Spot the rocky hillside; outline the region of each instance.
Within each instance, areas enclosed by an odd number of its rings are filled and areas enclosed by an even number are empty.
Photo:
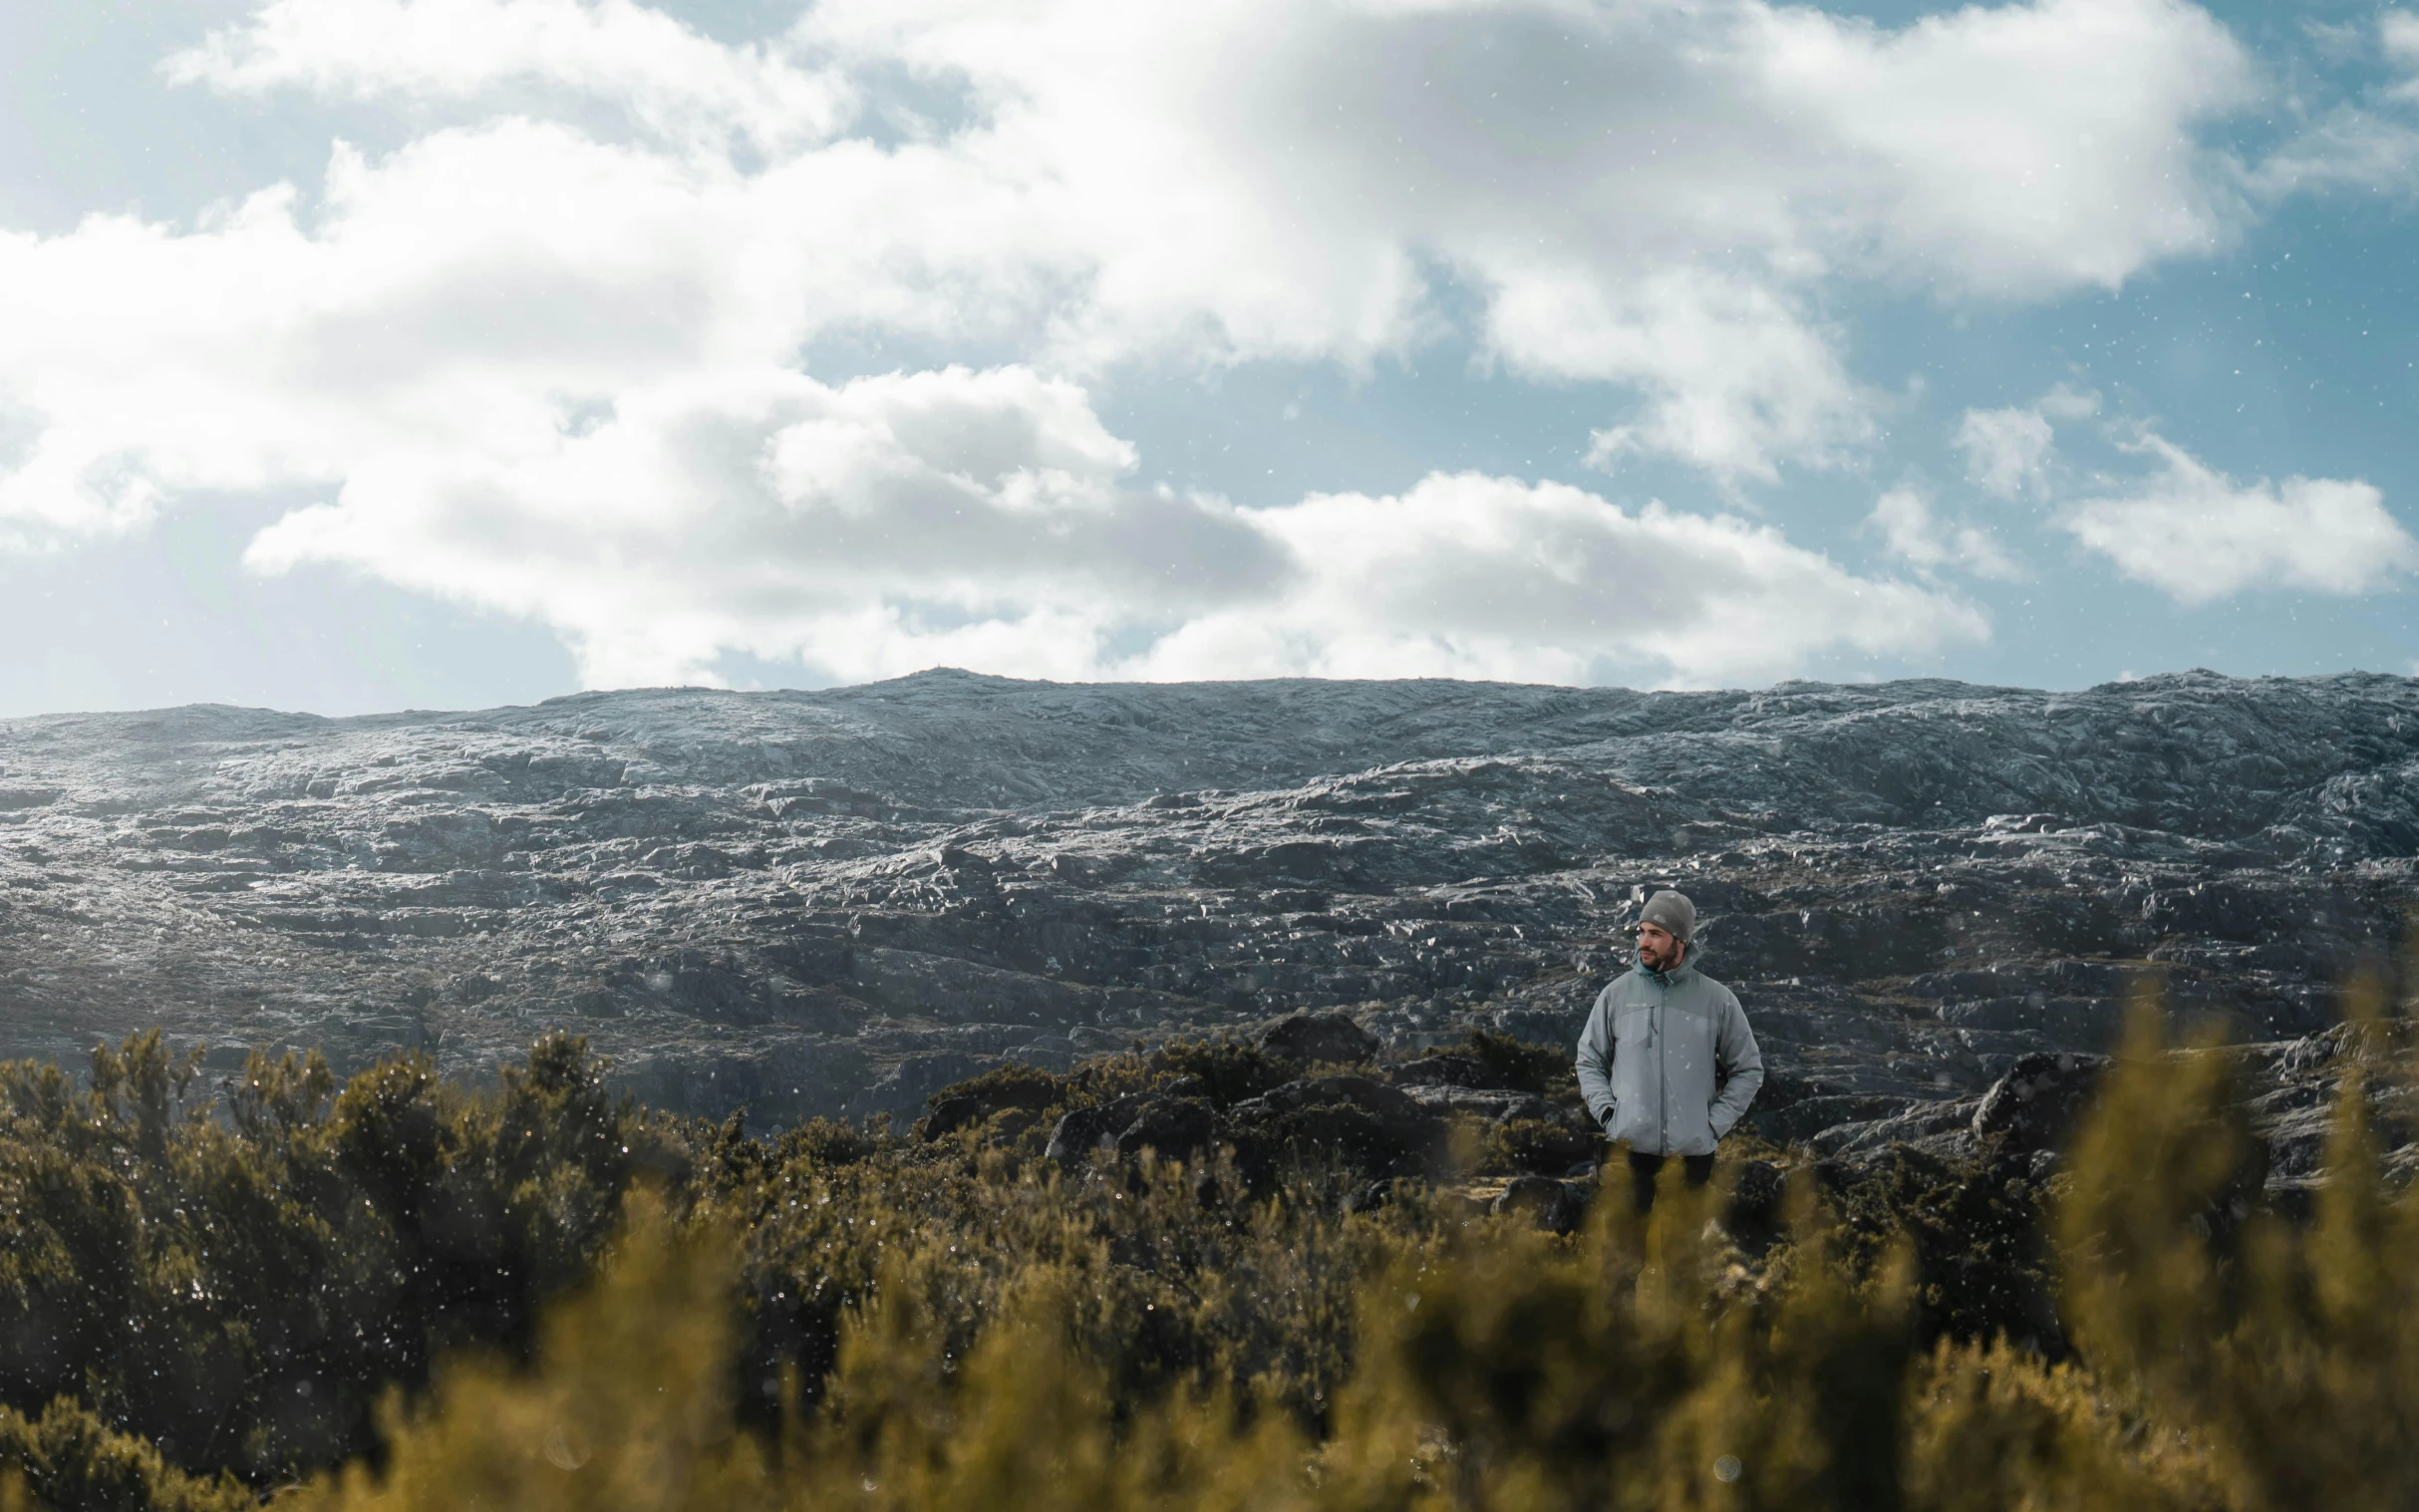
[[[0,1054],[78,1059],[94,1040],[157,1022],[228,1067],[252,1045],[323,1045],[341,1067],[399,1047],[427,1047],[452,1073],[480,1074],[550,1025],[586,1033],[643,1096],[704,1113],[747,1104],[759,1124],[819,1113],[920,1110],[929,1092],[1007,1058],[1051,1065],[1141,1040],[1238,1030],[1296,1010],[1342,1010],[1398,1053],[1460,1040],[1470,1027],[1568,1042],[1648,889],[1676,883],[1705,913],[1706,969],[1738,988],[1776,1068],[1759,1126],[1840,1149],[1966,1125],[1982,1092],[2026,1053],[2089,1053],[2111,1043],[2128,985],[2154,967],[2179,1011],[2223,1016],[2280,1076],[2308,1062],[2346,973],[2398,945],[2419,849],[2419,682],[2380,676],[2242,681],[2195,672],[2064,695],[1934,682],[1679,695],[1439,682],[1058,686],[939,672],[826,694],[670,691],[582,695],[523,709],[335,720],[215,707],[0,722]],[[2307,1100],[2282,1085],[2277,1119]]]

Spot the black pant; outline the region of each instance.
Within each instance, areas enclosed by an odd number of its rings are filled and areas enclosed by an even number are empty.
[[[1666,1158],[1663,1154],[1643,1152],[1632,1149],[1627,1154],[1632,1175],[1634,1198],[1638,1211],[1643,1213],[1652,1210],[1658,1178]],[[1710,1180],[1715,1158],[1710,1153],[1685,1155],[1681,1157],[1685,1182],[1692,1188],[1701,1188]]]

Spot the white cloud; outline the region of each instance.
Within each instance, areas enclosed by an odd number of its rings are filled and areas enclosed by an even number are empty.
[[[1903,269],[1938,285],[2029,293],[2117,283],[2152,261],[2205,250],[2232,226],[2223,161],[2195,140],[2198,126],[2248,99],[2249,62],[2221,26],[2173,0],[2053,0],[1937,16],[1900,31],[1754,0],[1574,7],[1559,0],[1398,5],[1255,0],[1144,10],[1100,0],[826,0],[807,12],[779,54],[719,48],[624,0],[278,0],[249,26],[222,33],[178,67],[223,89],[311,88],[342,95],[461,96],[524,77],[628,101],[643,115],[824,123],[834,69],[907,70],[964,99],[959,130],[931,125],[932,152],[857,154],[831,213],[874,232],[866,259],[976,319],[1012,287],[1049,339],[1035,354],[1087,367],[1171,349],[1216,361],[1268,356],[1361,362],[1416,344],[1434,325],[1425,268],[1445,268],[1481,292],[1493,356],[1517,372],[1631,387],[1644,409],[1605,432],[1599,455],[1657,450],[1738,478],[1771,478],[1780,463],[1834,461],[1874,434],[1868,405],[1815,311],[1823,279]],[[799,174],[801,191],[829,191],[835,165]],[[884,313],[878,292],[837,317]]]
[[[2419,130],[2400,117],[2352,105],[2334,110],[2264,159],[2246,175],[2247,186],[2268,201],[2339,187],[2406,193],[2419,185]]]
[[[1872,221],[1856,228],[1888,255],[1948,270],[1965,284],[2016,293],[2121,283],[2151,260],[2203,250],[2229,227],[2231,210],[2193,134],[2199,123],[2250,101],[2254,86],[2249,59],[2229,32],[2200,8],[2170,0],[2040,0],[2031,5],[1971,6],[1924,17],[1903,31],[1887,32],[1806,7],[1756,8],[1753,25],[1770,40],[1754,59],[1776,105],[1800,104],[1814,130],[1808,149],[1861,155],[1888,166],[1849,188],[1818,167],[1816,182],[1854,194]]]
[[[2061,385],[2031,406],[1965,411],[1954,441],[1965,458],[1967,478],[1987,493],[2006,500],[2046,490],[2055,444],[2053,421],[2081,420],[2098,412],[2098,395],[2077,393]]]
[[[2408,76],[2392,87],[2395,96],[2407,100],[2419,100],[2419,15],[2406,11],[2387,11],[2379,17],[2379,38],[2382,51],[2389,63],[2405,71]]]
[[[258,536],[248,560],[272,573],[311,561],[338,562],[485,608],[535,616],[565,633],[591,685],[701,680],[723,650],[805,659],[836,675],[860,678],[913,669],[981,644],[987,663],[1046,673],[1097,672],[1094,638],[1107,627],[1172,622],[1281,588],[1287,563],[1236,509],[1120,484],[1134,454],[1102,428],[1079,388],[1021,369],[953,370],[862,379],[834,389],[795,374],[661,386],[626,397],[608,421],[505,464],[445,471],[403,455],[354,470],[337,502],[297,511]]]
[[[1938,592],[1850,573],[1766,527],[1650,507],[1636,515],[1571,487],[1468,475],[1433,475],[1399,498],[1326,495],[1263,511],[1119,484],[1135,459],[1070,385],[1016,368],[866,378],[835,389],[793,376],[755,386],[649,393],[600,426],[514,467],[464,476],[386,467],[358,472],[336,503],[298,511],[259,536],[250,559],[264,571],[335,561],[486,608],[536,616],[564,632],[592,685],[702,681],[725,649],[806,661],[833,677],[862,680],[948,661],[1051,677],[1436,674],[1584,681],[1603,658],[1664,680],[1695,683],[1787,673],[1827,649],[1919,657],[1946,641],[1987,636],[1977,612]],[[1148,640],[1138,657],[1110,647]]]
[[[1873,406],[1824,310],[1844,279],[1918,280],[1946,297],[2050,295],[2211,247],[2237,224],[2225,160],[2199,135],[2250,90],[2244,53],[2199,10],[2167,0],[2047,0],[1939,15],[1900,30],[1756,0],[1379,0],[1143,6],[1094,0],[821,0],[775,45],[728,48],[627,0],[276,0],[167,66],[176,79],[242,97],[292,90],[431,110],[416,141],[375,158],[339,145],[314,191],[275,186],[187,228],[107,215],[54,238],[0,234],[0,545],[40,546],[127,528],[199,491],[311,490],[326,500],[261,537],[263,567],[323,559],[560,626],[593,683],[695,674],[725,650],[800,656],[847,676],[926,656],[1018,669],[1099,668],[1101,635],[1166,634],[1153,665],[1569,668],[1638,657],[1689,680],[1793,666],[1823,646],[1909,654],[1983,626],[1932,589],[1859,578],[1765,529],[1504,484],[1432,480],[1389,502],[1343,494],[1260,515],[1158,491],[1090,408],[1134,364],[1299,360],[1358,366],[1416,349],[1441,327],[1448,277],[1480,302],[1474,332],[1499,370],[1607,390],[1597,460],[1668,454],[1734,483],[1860,458],[1877,437]],[[1525,632],[1476,608],[1558,551],[1677,563],[1682,578],[1731,576],[1745,598],[1702,584],[1652,626],[1570,588],[1570,609]],[[1430,628],[1343,603],[1384,583],[1300,547],[1323,519],[1410,528],[1447,619]],[[797,354],[835,333],[908,338],[936,371],[825,385]],[[1482,553],[1442,546],[1454,519],[1501,535]],[[599,106],[639,129],[592,131]]]
[[[1640,389],[1644,402],[1639,420],[1594,432],[1589,461],[1610,470],[1627,454],[1657,454],[1692,459],[1726,476],[1775,481],[1781,458],[1828,463],[1875,435],[1866,396],[1848,376],[1829,342],[1767,287],[1679,272],[1647,280],[1626,308],[1607,308],[1607,291],[1583,281],[1537,277],[1505,287],[1490,310],[1490,341],[1530,373],[1562,378],[1623,379]]]
[[[1939,518],[1932,500],[1918,489],[1903,487],[1882,494],[1867,522],[1883,533],[1888,552],[1927,574],[1953,565],[1986,578],[2011,579],[2022,576],[2021,569],[1988,531],[1968,523],[1952,524]]]
[[[1985,492],[2009,500],[2038,487],[2054,445],[2054,433],[2048,420],[2039,411],[2020,407],[1989,410],[1967,410],[1956,435],[1956,444],[1965,456],[1967,477]]]
[[[950,0],[838,0],[813,12],[814,36],[971,81],[1002,156],[1051,165],[1102,274],[1068,334],[1089,350],[1120,351],[1174,329],[1205,330],[1232,355],[1327,353],[1355,361],[1416,340],[1428,318],[1414,260],[1440,263],[1482,293],[1491,354],[1514,372],[1632,387],[1644,411],[1600,439],[1599,459],[1654,450],[1735,478],[1771,478],[1780,464],[1834,461],[1873,436],[1870,409],[1818,314],[1820,287],[1839,274],[1911,271],[1944,287],[2029,293],[2117,283],[2151,261],[2206,250],[2232,223],[2224,176],[2193,137],[2199,124],[2249,98],[2245,55],[2202,11],[2161,0],[2058,0],[1937,17],[1897,33],[1814,11],[1730,0],[1656,5],[1239,3],[1138,13],[1103,0],[1029,5],[1006,27],[993,7]]]
[[[266,190],[188,233],[123,216],[94,217],[69,236],[0,235],[0,401],[40,419],[20,464],[0,479],[0,533],[61,535],[139,525],[155,500],[195,490],[239,490],[334,482],[402,456],[425,468],[496,464],[547,445],[570,410],[670,374],[771,364],[789,339],[747,289],[746,188],[642,151],[598,145],[556,126],[510,121],[486,129],[439,133],[376,164],[339,146],[311,226],[291,190]]]
[[[1252,518],[1294,563],[1287,592],[1267,604],[1204,616],[1159,643],[1138,668],[1155,677],[1309,674],[1326,676],[1454,675],[1584,683],[1599,660],[1661,669],[1664,680],[1693,684],[1766,679],[1801,668],[1817,652],[1850,649],[1878,656],[1923,656],[1950,642],[1986,640],[1989,626],[1976,609],[1930,589],[1855,575],[1765,526],[1650,505],[1634,514],[1576,487],[1466,474],[1432,474],[1402,496],[1321,495]]]
[[[856,98],[843,77],[828,69],[809,67],[764,46],[728,47],[707,39],[663,13],[626,0],[268,0],[246,20],[163,62],[165,78],[240,95],[292,88],[331,98],[417,102],[471,101],[533,86],[614,104],[652,132],[709,146],[735,133],[769,151],[825,139],[849,117]]]
[[[2381,491],[2366,481],[2299,477],[2240,484],[2155,435],[2145,435],[2136,448],[2161,459],[2162,470],[2122,493],[2078,501],[2060,523],[2087,547],[2106,555],[2129,578],[2153,585],[2185,605],[2203,604],[2253,589],[2296,589],[2345,596],[2380,591],[2400,574],[2419,571],[2419,543],[2384,507]]]
[[[2380,13],[2373,33],[2364,26],[2317,27],[2323,48],[2343,59],[2374,52],[2398,77],[2360,100],[2333,105],[2246,173],[2247,187],[2267,201],[2337,186],[2407,194],[2419,188],[2419,126],[2413,126],[2408,107],[2419,103],[2419,16],[2403,10]]]

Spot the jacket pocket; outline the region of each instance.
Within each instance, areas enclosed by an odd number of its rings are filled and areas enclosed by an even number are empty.
[[[1714,1152],[1717,1142],[1711,1126],[1709,1104],[1699,1105],[1691,1101],[1686,1105],[1673,1107],[1668,1122],[1670,1141],[1667,1153],[1683,1155],[1700,1155]]]

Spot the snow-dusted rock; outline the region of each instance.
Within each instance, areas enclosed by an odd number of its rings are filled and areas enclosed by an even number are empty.
[[[1568,1043],[1598,985],[1625,964],[1631,911],[1657,885],[1678,885],[1699,903],[1708,971],[1735,986],[1803,1112],[1773,1124],[1810,1138],[1836,1109],[1844,1147],[1965,1107],[2027,1054],[2105,1052],[2130,984],[2154,968],[2179,1012],[2223,1015],[2243,1039],[2288,1041],[2326,1028],[2345,971],[2397,942],[2419,846],[2419,683],[2385,676],[2237,681],[2199,672],[2061,694],[1927,682],[1680,695],[1441,682],[1058,686],[940,672],[825,694],[659,691],[582,695],[521,709],[333,720],[217,707],[0,722],[0,1053],[78,1058],[93,1040],[156,1022],[231,1066],[245,1045],[325,1045],[339,1064],[424,1048],[450,1072],[479,1076],[550,1025],[587,1033],[640,1092],[708,1113],[750,1104],[759,1125],[814,1113],[917,1112],[942,1080],[1009,1058],[1050,1065],[1174,1035],[1237,1033],[1292,1013],[1344,1014],[1396,1056],[1453,1045],[1472,1027]]]

